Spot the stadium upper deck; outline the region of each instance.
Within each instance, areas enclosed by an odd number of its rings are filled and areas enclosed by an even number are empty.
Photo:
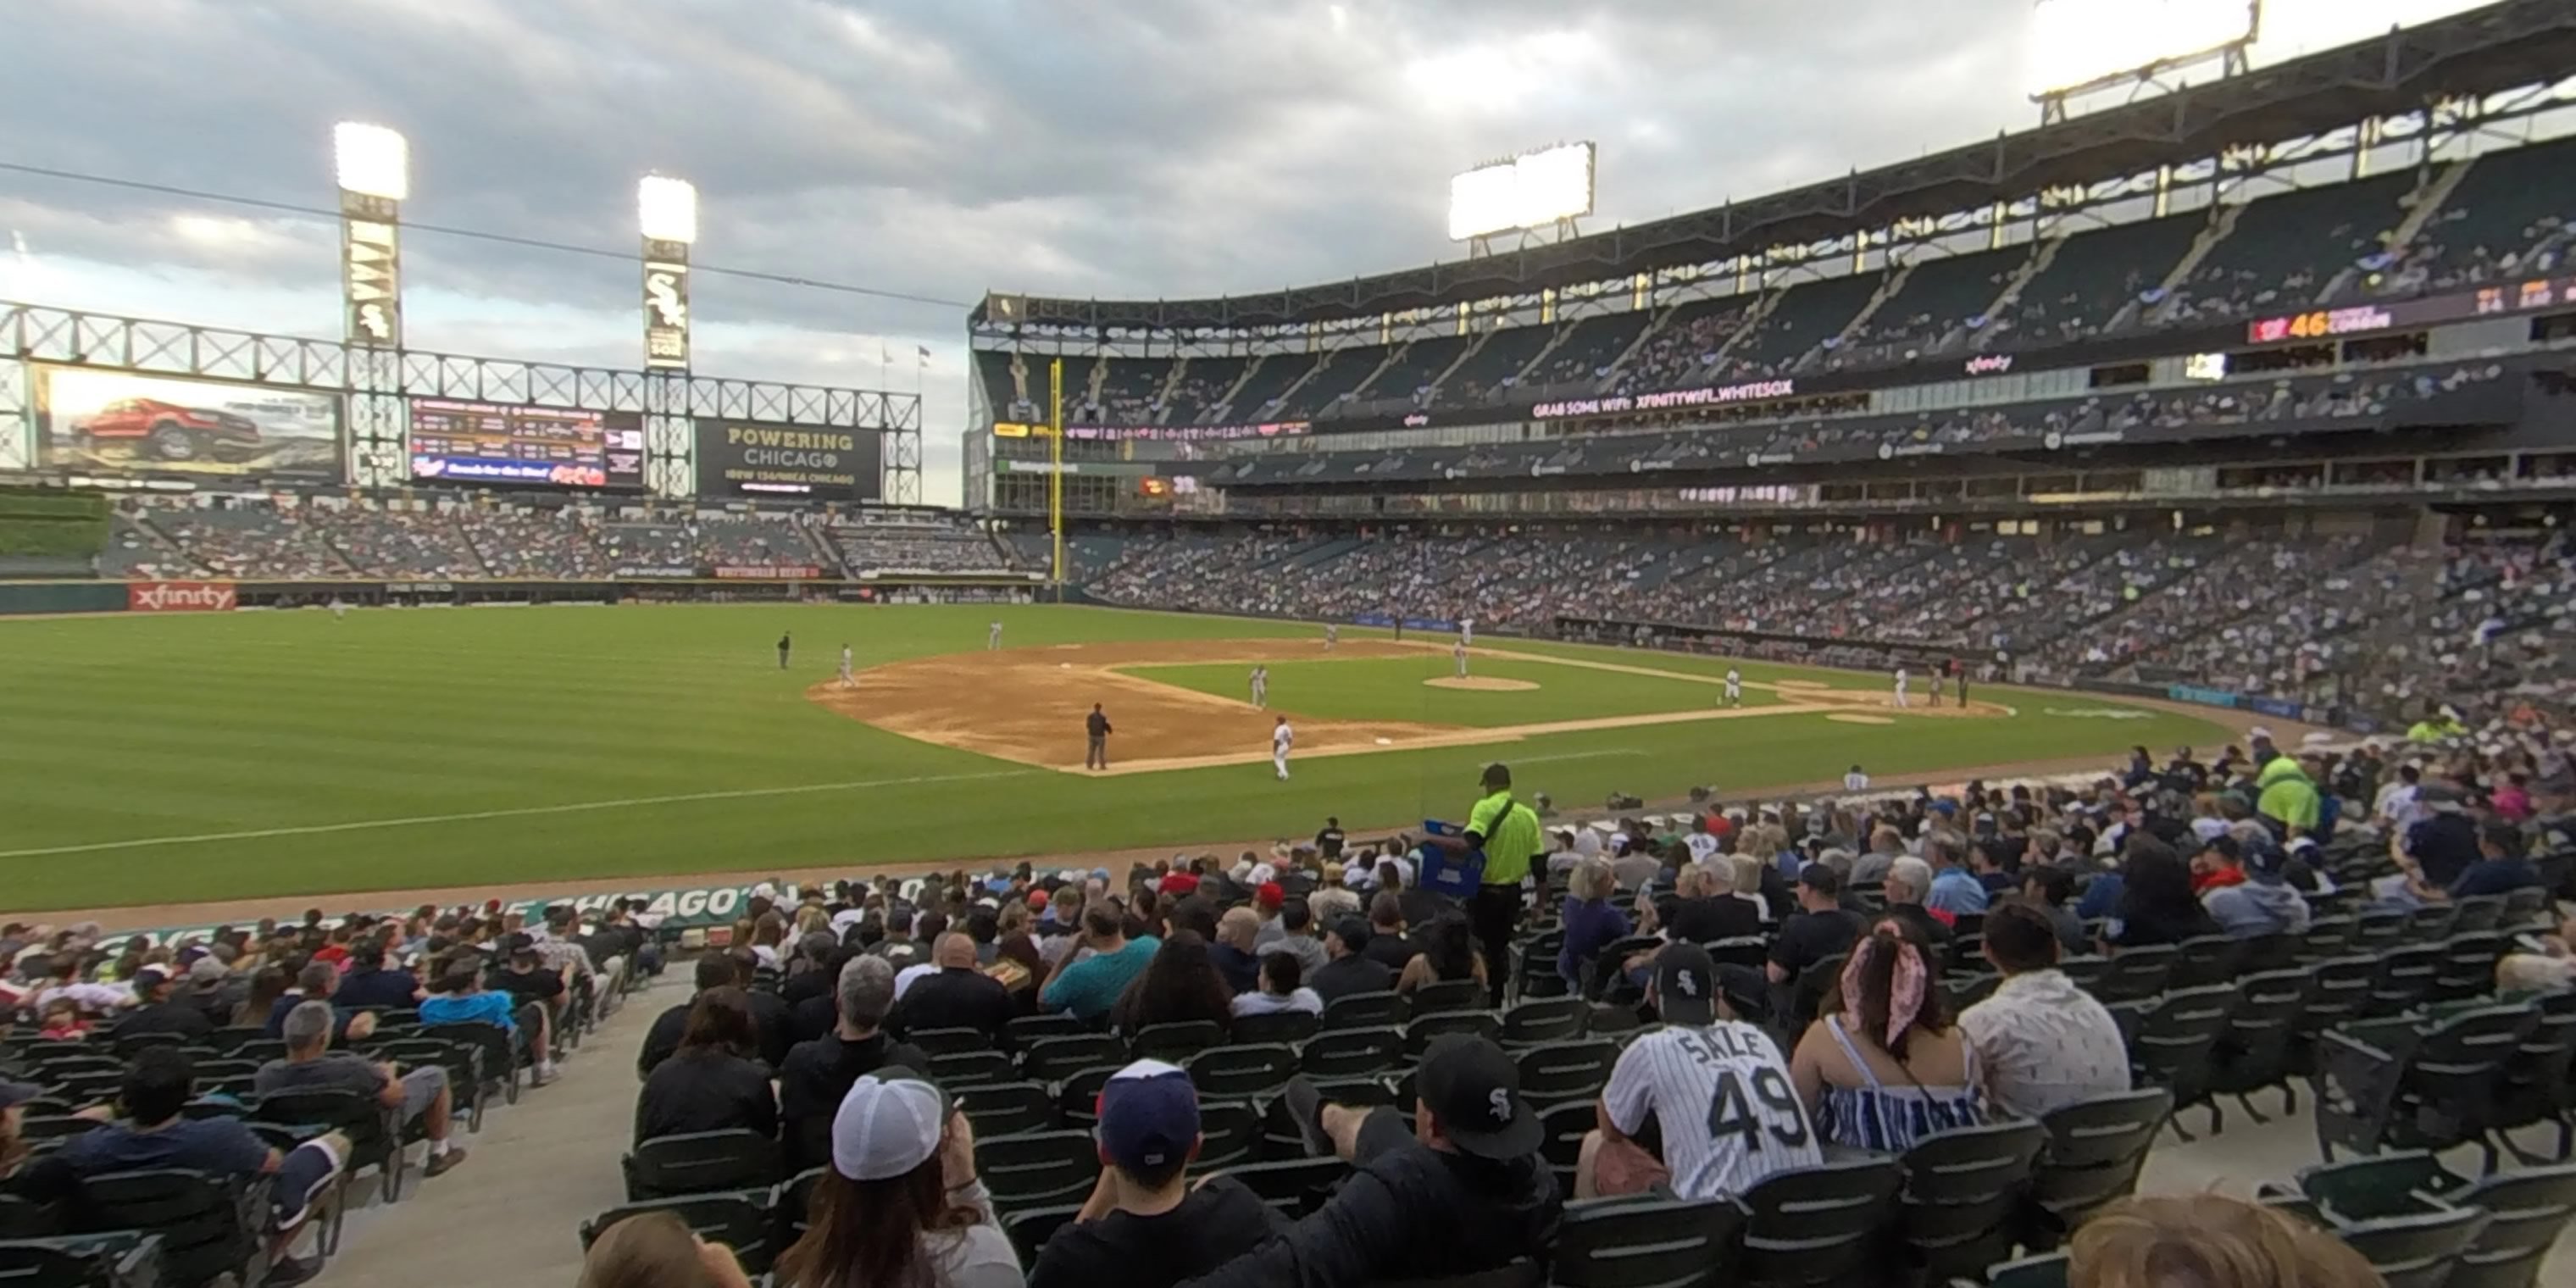
[[[979,408],[1001,422],[1045,419],[1048,357],[1066,355],[1064,420],[1073,426],[1180,427],[1305,422],[1315,431],[1511,421],[1602,398],[1722,395],[1791,380],[1801,392],[1877,388],[2055,358],[2067,364],[2199,352],[2247,339],[2247,322],[2342,306],[2450,296],[2557,271],[2576,232],[2576,146],[2564,140],[2498,148],[2499,128],[2530,138],[2559,97],[2479,98],[2546,82],[2576,58],[2576,15],[2560,4],[2506,3],[2208,86],[1767,198],[1514,253],[1281,294],[1186,301],[1097,302],[993,296],[973,314]],[[2418,112],[2437,95],[2451,106],[2401,144],[2353,124]]]

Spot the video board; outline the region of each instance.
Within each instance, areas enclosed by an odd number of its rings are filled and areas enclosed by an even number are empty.
[[[641,491],[645,485],[645,438],[640,414],[413,398],[409,404],[409,453],[414,481],[556,487],[611,491]]]

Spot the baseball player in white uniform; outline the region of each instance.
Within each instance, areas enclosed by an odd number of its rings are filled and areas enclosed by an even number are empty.
[[[995,620],[988,625],[988,651],[998,650],[1003,628],[1001,621]]]
[[[838,683],[842,688],[855,687],[853,669],[853,654],[850,646],[845,643],[840,650],[838,666]]]
[[[1324,630],[1324,647],[1326,651],[1331,651],[1336,645],[1338,641],[1338,624],[1327,624]]]
[[[1900,709],[1908,708],[1908,691],[1909,675],[1906,667],[1898,666],[1894,673],[1893,706]]]
[[[1249,678],[1251,700],[1257,709],[1266,707],[1267,689],[1267,666],[1257,665],[1252,671]]]
[[[1701,1200],[1740,1195],[1776,1172],[1822,1164],[1821,1147],[1778,1047],[1760,1027],[1739,1020],[1724,998],[1706,949],[1680,941],[1658,950],[1650,996],[1665,1026],[1635,1040],[1621,1053],[1600,1099],[1600,1129],[1586,1135],[1577,1163],[1575,1198],[1639,1193],[1664,1180],[1682,1199]],[[1661,1127],[1661,1159],[1634,1142],[1650,1117]]]
[[[1288,761],[1294,738],[1293,730],[1285,716],[1276,717],[1272,736],[1274,769],[1278,779],[1284,781],[1289,778]]]
[[[1730,707],[1740,707],[1742,703],[1742,683],[1740,671],[1731,665],[1724,675],[1724,704]]]
[[[1464,678],[1469,674],[1468,659],[1468,645],[1463,637],[1453,645],[1453,658],[1456,676]]]
[[[1459,633],[1459,644],[1472,646],[1473,638],[1473,624],[1472,619],[1461,618],[1458,623]]]
[[[330,601],[329,608],[335,620],[345,619],[348,609],[347,603],[335,594]]]
[[[1870,785],[1870,779],[1860,764],[1854,764],[1844,777],[1843,783],[1845,791],[1852,794],[1866,792]]]

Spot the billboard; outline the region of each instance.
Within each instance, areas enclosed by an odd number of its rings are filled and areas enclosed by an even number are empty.
[[[643,490],[644,484],[645,437],[640,414],[424,399],[408,402],[411,475],[416,481],[563,487],[590,490]]]
[[[301,476],[337,481],[342,473],[340,442],[343,401],[339,394],[258,385],[146,375],[131,371],[37,365],[36,398],[41,465],[54,468],[225,476]]]
[[[1453,175],[1450,188],[1449,233],[1452,240],[1464,240],[1517,229],[1542,228],[1562,220],[1590,215],[1594,206],[1595,144],[1585,142],[1559,145]]]
[[[879,497],[881,476],[879,432],[874,430],[803,426],[700,418],[695,423],[698,491],[701,495],[755,498],[812,498],[830,500],[865,500]]]

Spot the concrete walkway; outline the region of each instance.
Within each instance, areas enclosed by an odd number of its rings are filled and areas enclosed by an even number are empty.
[[[406,1178],[406,1192],[397,1204],[373,1203],[349,1215],[341,1254],[315,1282],[325,1288],[450,1288],[463,1281],[498,1288],[566,1288],[577,1281],[582,1258],[577,1229],[582,1221],[625,1201],[619,1163],[631,1138],[637,1082],[633,1060],[655,1015],[688,997],[686,971],[632,997],[562,1064],[560,1080],[541,1089],[523,1089],[518,1105],[494,1104],[486,1113],[483,1131],[460,1140],[472,1156],[463,1166],[434,1180],[420,1181],[417,1166]]]

